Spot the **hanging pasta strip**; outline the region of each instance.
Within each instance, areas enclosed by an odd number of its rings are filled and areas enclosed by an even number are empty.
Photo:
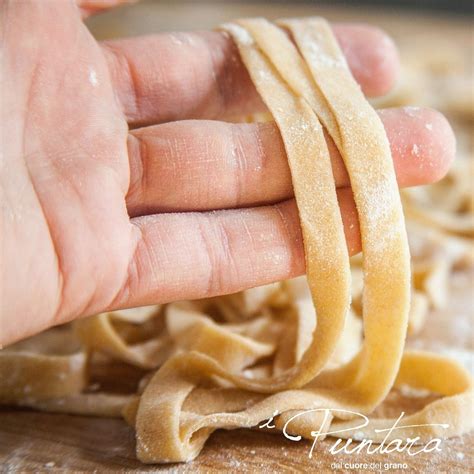
[[[349,261],[331,168],[329,154],[322,130],[318,120],[305,101],[294,96],[270,64],[255,46],[252,39],[243,28],[233,24],[226,27],[238,43],[240,53],[260,94],[272,113],[281,131],[294,181],[294,187],[302,228],[306,259],[306,271],[318,319],[312,342],[299,363],[291,369],[274,377],[254,380],[223,370],[216,361],[202,354],[194,354],[195,364],[205,371],[225,378],[240,387],[263,392],[270,392],[303,385],[320,372],[329,359],[343,328],[350,301],[350,274]]]
[[[367,101],[351,74],[328,24],[323,19],[306,19],[302,20],[283,20],[278,23],[289,29],[314,78],[314,88],[318,89],[328,104],[328,111],[340,134],[339,150],[347,168],[358,212],[362,239],[364,280],[364,328],[365,342],[357,373],[357,381],[350,387],[350,391],[357,391],[367,404],[376,405],[386,396],[394,381],[402,354],[406,332],[410,295],[410,265],[408,245],[400,199],[389,145],[381,120]],[[290,61],[284,59],[285,55],[297,55],[296,49],[288,46],[291,42],[281,29],[262,18],[238,21],[248,29],[259,45],[288,82],[293,75],[293,71],[286,66]],[[298,93],[307,98],[305,89],[298,89]],[[327,131],[332,135],[336,127],[332,126]]]
[[[246,30],[236,25],[228,25],[228,30],[238,45],[241,56],[248,69],[255,86],[270,110],[281,132],[289,161],[305,246],[307,276],[318,319],[312,342],[299,364],[301,374],[306,374],[290,386],[295,386],[312,379],[321,369],[320,363],[326,363],[336,343],[342,329],[343,321],[350,303],[350,279],[349,262],[327,146],[320,124],[310,111],[307,102],[294,94],[281,79],[278,73],[259,50]],[[279,389],[270,381],[273,389]]]

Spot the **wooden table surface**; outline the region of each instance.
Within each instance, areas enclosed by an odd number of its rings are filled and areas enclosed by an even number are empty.
[[[355,472],[351,468],[333,468],[331,463],[379,463],[406,464],[405,468],[394,469],[389,472],[426,472],[430,469],[437,473],[461,473],[472,472],[474,465],[472,450],[474,435],[444,442],[441,454],[422,454],[408,459],[407,454],[373,455],[332,455],[326,452],[332,443],[324,440],[310,460],[308,456],[311,446],[310,442],[292,442],[279,435],[240,430],[227,432],[221,431],[214,433],[197,459],[189,464],[162,466],[146,466],[135,459],[133,430],[122,421],[27,412],[4,411],[0,415],[0,458],[2,462],[1,473],[17,472],[70,471],[79,472],[174,472],[178,473],[199,472],[244,472],[280,473],[304,471],[331,472]],[[363,472],[375,472],[386,469],[368,469]]]
[[[387,471],[386,463],[393,463],[389,472],[422,472],[457,473],[474,472],[474,433],[443,442],[441,453],[424,453],[410,458],[406,453],[363,455],[332,455],[327,451],[334,441],[326,440],[320,443],[311,460],[308,456],[312,444],[308,441],[292,442],[280,435],[247,430],[219,431],[213,434],[198,458],[190,464],[159,466],[142,465],[135,457],[134,431],[121,420],[42,413],[18,409],[0,408],[0,472],[43,472],[47,471],[104,472],[158,471],[169,472],[290,472],[301,471],[336,472],[357,472],[355,462],[380,463],[380,467],[363,470],[367,472]],[[283,4],[274,7],[254,2],[240,6],[233,4],[214,5],[204,2],[187,3],[184,7],[178,2],[160,2],[156,1],[92,19],[89,24],[93,32],[101,38],[164,30],[206,28],[237,16],[264,15],[270,17],[321,14],[331,19],[365,20],[386,27],[394,36],[419,33],[426,19],[414,14],[385,16],[364,9],[342,10]],[[450,302],[445,310],[431,314],[420,338],[409,342],[417,347],[438,351],[448,350],[472,366],[473,322],[472,276],[454,278]],[[430,21],[429,31],[442,30],[463,41],[472,34],[465,20],[450,20],[435,18]],[[379,411],[398,416],[402,407],[408,414],[426,402],[421,399],[405,399],[394,392]],[[332,463],[353,463],[336,467]]]

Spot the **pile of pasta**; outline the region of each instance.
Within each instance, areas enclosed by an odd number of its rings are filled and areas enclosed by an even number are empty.
[[[425,408],[404,418],[403,436],[423,440],[459,435],[472,429],[473,384],[471,375],[457,362],[440,355],[419,351],[404,351],[406,334],[418,334],[430,310],[445,306],[452,272],[473,267],[474,206],[470,186],[473,169],[471,159],[459,160],[441,183],[422,189],[408,190],[400,199],[389,148],[382,124],[354,81],[327,23],[319,18],[271,22],[261,19],[241,20],[221,26],[233,38],[257,88],[279,128],[286,147],[304,239],[307,275],[219,297],[104,313],[52,329],[0,351],[0,403],[48,411],[95,416],[122,417],[136,429],[137,457],[147,463],[184,462],[196,458],[214,429],[256,428],[262,421],[273,417],[279,430],[297,413],[318,407],[335,410],[323,422],[340,432],[337,437],[354,437],[355,421],[342,409],[370,415],[394,387],[421,389],[440,395]],[[332,136],[348,169],[359,215],[363,254],[349,259],[323,128]],[[105,390],[94,383],[97,372],[117,371],[117,364],[127,367],[129,385],[120,393]],[[313,412],[293,419],[287,431],[312,440],[312,431],[322,423],[321,413]],[[392,419],[376,418],[364,429],[365,437],[379,443],[386,435],[375,430],[393,425]],[[409,250],[402,201],[406,217],[411,256]]]

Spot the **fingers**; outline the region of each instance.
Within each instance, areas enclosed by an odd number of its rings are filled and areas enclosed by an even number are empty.
[[[396,46],[391,38],[384,32],[377,27],[359,24],[334,25],[334,30],[342,50],[347,58],[354,58],[349,63],[353,75],[367,96],[372,97],[380,96],[389,92],[394,85],[399,74],[400,62]],[[343,31],[338,32],[342,27]]]
[[[438,181],[446,175],[455,157],[456,151],[456,140],[453,130],[444,115],[437,111],[432,109],[417,107],[406,107],[399,109],[387,109],[379,111],[380,116],[384,124],[391,147],[397,178],[403,187],[413,186],[433,183]]]
[[[297,209],[293,199],[279,204],[248,209],[239,209],[200,213],[163,214],[136,218],[132,221],[139,231],[140,237],[133,260],[130,265],[127,279],[109,310],[186,299],[200,298],[230,293],[303,274],[305,270],[304,253]],[[355,207],[349,187],[338,191],[348,245],[352,254],[360,250],[359,229]]]
[[[135,130],[131,134],[128,141],[131,172],[130,188],[127,197],[127,207],[131,216],[161,212],[192,211],[256,206],[283,201],[293,196],[291,177],[283,144],[275,123],[235,124],[212,121],[184,121]],[[402,109],[387,109],[379,112],[389,138],[398,181],[401,187],[430,183],[439,180],[447,171],[454,157],[455,141],[453,133],[446,119],[439,113],[430,109],[406,108]],[[342,160],[333,142],[328,138],[334,176],[338,187],[350,186],[349,179]]]
[[[103,47],[115,89],[129,123],[135,126],[183,119],[229,117],[263,110],[263,105],[240,58],[236,47],[228,36],[219,32],[201,32],[197,33],[170,33],[104,42]],[[372,95],[384,94],[392,85],[399,69],[398,56],[393,42],[381,31],[368,25],[334,25],[334,31],[346,56],[350,67],[365,93]]]
[[[140,236],[126,281],[110,309],[187,299],[200,298],[231,293],[252,287],[297,276],[305,272],[304,251],[296,203],[291,199],[278,204],[248,208],[196,213],[172,213],[139,217],[132,220]],[[446,171],[454,155],[455,141],[451,130],[443,116],[432,110],[412,108],[400,110],[386,110],[381,113],[382,119],[388,129],[396,168],[399,180],[412,184],[437,179]],[[348,248],[351,256],[361,250],[360,232],[356,209],[350,187],[337,189],[338,198]],[[209,177],[208,182],[219,183],[214,178]]]

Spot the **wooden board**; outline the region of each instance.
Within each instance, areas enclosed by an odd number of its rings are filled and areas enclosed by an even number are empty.
[[[420,454],[411,458],[405,453],[362,455],[331,455],[328,451],[334,441],[326,440],[318,445],[312,459],[308,457],[311,447],[309,441],[291,442],[281,435],[246,430],[220,431],[213,434],[198,459],[189,464],[165,466],[145,466],[135,459],[134,431],[121,420],[49,414],[17,409],[0,408],[0,473],[57,471],[106,472],[284,472],[306,471],[329,472],[358,472],[355,463],[379,463],[376,467],[362,472],[440,472],[461,473],[474,471],[474,434],[444,442],[440,453]],[[333,20],[368,21],[386,28],[394,37],[415,37],[422,34],[437,34],[441,31],[459,44],[468,45],[471,32],[467,22],[460,19],[426,18],[419,14],[382,14],[361,9],[334,9],[290,3],[271,6],[255,2],[239,5],[235,2],[217,5],[204,2],[163,2],[153,1],[92,19],[89,23],[97,37],[104,38],[168,30],[207,28],[235,17],[261,15],[275,17],[320,14]],[[410,343],[416,346],[438,351],[449,348],[461,359],[472,356],[473,328],[472,276],[454,278],[450,302],[445,310],[432,313],[420,338]],[[424,399],[402,399],[400,394],[394,393],[379,411],[398,415],[401,407],[409,413],[425,403]],[[114,379],[124,375],[123,369],[110,375],[109,388],[113,389]],[[384,463],[403,466],[388,470]],[[131,386],[135,383],[131,373],[127,381]],[[335,467],[332,463],[350,463]]]
[[[428,468],[437,473],[449,472],[453,474],[467,472],[474,467],[472,451],[474,435],[466,436],[461,439],[446,441],[442,453],[420,455],[410,458],[404,454],[362,456],[352,455],[333,456],[327,453],[331,443],[325,440],[315,452],[312,460],[307,456],[312,446],[310,442],[292,442],[278,435],[239,430],[228,432],[220,431],[211,436],[203,451],[196,460],[188,464],[164,466],[146,466],[135,459],[133,430],[120,420],[109,420],[38,413],[9,411],[0,413],[0,458],[2,462],[1,472],[27,472],[51,470],[98,472],[110,471],[145,472],[172,472],[177,473],[200,472],[248,472],[257,473],[308,471],[327,472],[354,472],[354,469],[333,468],[331,463],[379,463],[406,464],[406,468],[393,469],[389,472],[427,472]],[[386,471],[383,467],[375,470],[369,468],[363,472]]]

